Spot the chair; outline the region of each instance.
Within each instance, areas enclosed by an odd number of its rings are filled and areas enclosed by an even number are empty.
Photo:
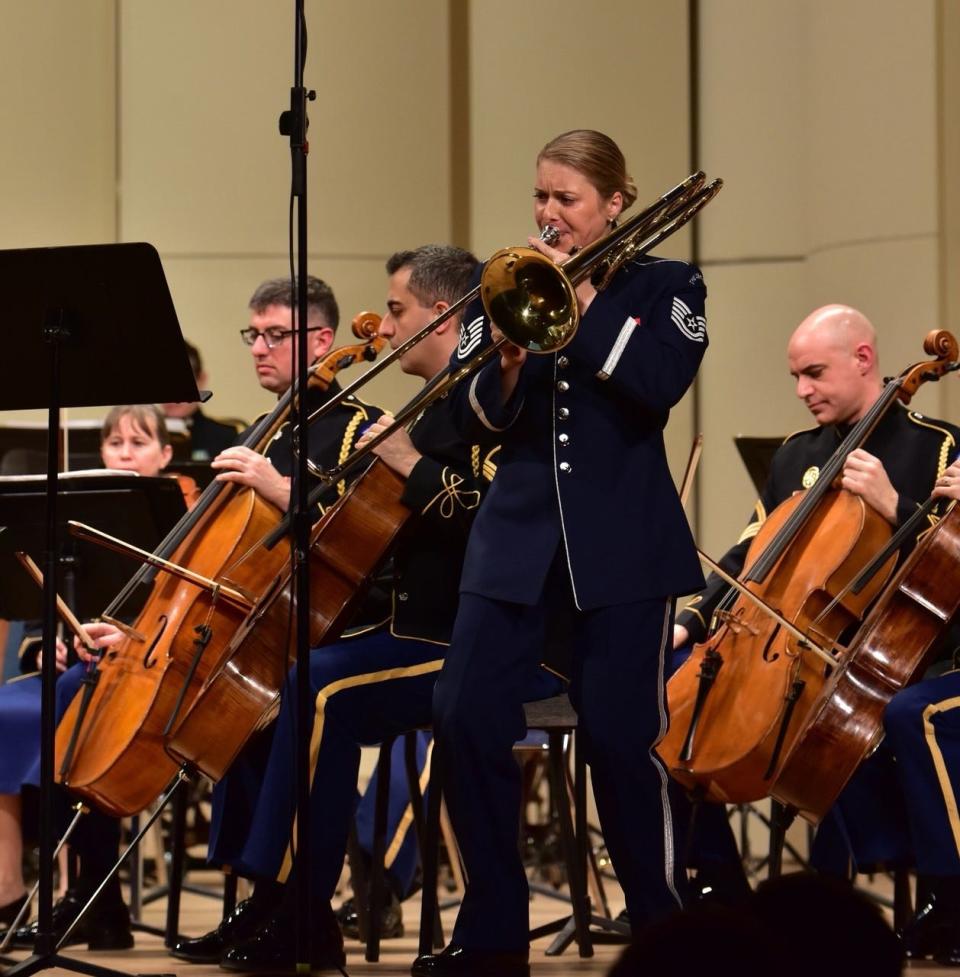
[[[354,830],[350,838],[351,862],[360,934],[365,943],[365,959],[370,962],[378,961],[381,935],[380,931],[384,898],[384,885],[388,805],[392,763],[392,751],[396,736],[381,743],[378,754],[373,839],[370,875],[367,879]],[[417,763],[417,730],[404,733],[404,762],[414,828],[420,852],[424,851],[426,829],[423,811],[423,795]],[[456,845],[448,824],[441,815],[439,834],[443,834],[450,856],[451,866],[461,892],[464,888]],[[435,913],[435,928],[436,938],[442,947],[442,930],[438,907]],[[366,898],[361,898],[360,893],[366,893]],[[432,786],[431,778],[428,794]]]

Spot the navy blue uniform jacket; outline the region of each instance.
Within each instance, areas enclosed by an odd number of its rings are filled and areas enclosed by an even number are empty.
[[[498,357],[451,393],[450,402],[459,431],[467,441],[496,438],[502,442],[497,475],[473,524],[460,591],[531,606],[538,601],[548,569],[562,541],[565,546],[577,608],[584,610],[692,592],[704,584],[690,531],[668,468],[662,434],[670,411],[692,383],[707,344],[704,314],[705,288],[700,270],[685,262],[647,258],[624,265],[608,288],[594,297],[571,343],[558,354],[527,357],[511,401],[501,406]],[[478,300],[467,310],[452,365],[458,366],[490,341],[489,323]]]

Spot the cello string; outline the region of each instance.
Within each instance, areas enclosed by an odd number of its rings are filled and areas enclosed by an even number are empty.
[[[919,524],[925,519],[937,504],[937,499],[930,497],[891,537],[889,541],[863,569],[847,583],[811,623],[819,623],[828,614],[850,593],[859,594],[886,562],[888,558],[896,552]]]

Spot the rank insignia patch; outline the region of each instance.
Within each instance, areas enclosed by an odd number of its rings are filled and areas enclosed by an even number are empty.
[[[483,316],[479,316],[468,324],[465,322],[461,324],[457,353],[458,359],[464,359],[478,346],[482,339],[482,334]]]
[[[706,322],[704,317],[695,315],[689,307],[679,298],[675,297],[672,304],[671,317],[674,323],[687,339],[701,343],[705,341]]]

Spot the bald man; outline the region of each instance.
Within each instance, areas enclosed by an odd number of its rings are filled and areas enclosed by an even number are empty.
[[[874,327],[862,313],[846,305],[830,305],[817,309],[800,323],[787,345],[787,360],[797,396],[805,402],[818,426],[789,436],[773,457],[769,478],[751,519],[737,543],[720,561],[725,570],[737,576],[742,570],[750,543],[771,511],[796,492],[809,488],[851,427],[867,413],[883,391]],[[850,454],[843,468],[842,487],[859,496],[894,526],[902,524],[931,493],[938,478],[956,454],[960,430],[954,426],[893,405],[861,448]],[[674,648],[705,639],[714,609],[729,588],[716,574],[709,575],[706,586],[678,616],[674,636]]]
[[[773,457],[769,478],[745,530],[719,562],[728,573],[737,576],[742,572],[749,546],[770,513],[796,492],[809,488],[851,427],[867,413],[883,391],[874,327],[862,313],[846,305],[830,305],[817,309],[800,323],[787,345],[787,360],[796,391],[817,422],[817,426],[788,436]],[[842,487],[859,496],[894,526],[901,525],[930,494],[946,466],[957,455],[960,428],[928,418],[897,403],[890,408],[861,448],[850,454],[843,468]],[[839,835],[852,846],[854,858],[864,864],[910,856],[906,818],[898,797],[876,814],[869,828],[859,814],[839,823],[818,835],[820,867],[840,867],[848,863],[850,848],[836,840]],[[745,890],[745,883],[733,838],[720,809],[706,804],[698,817],[690,865],[698,870],[694,889],[730,901]],[[674,631],[675,667],[691,645],[706,640],[714,612],[729,588],[716,574],[710,574],[702,591],[678,615]],[[683,803],[678,797],[679,830],[683,832]],[[863,795],[876,797],[875,788],[867,786]]]

